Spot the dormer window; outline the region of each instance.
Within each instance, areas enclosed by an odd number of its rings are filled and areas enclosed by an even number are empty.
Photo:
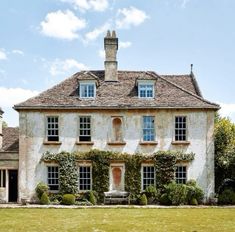
[[[91,82],[83,82],[81,83],[80,81],[80,86],[79,90],[80,94],[80,98],[95,98],[96,90],[96,88],[95,83]]]
[[[154,82],[152,81],[139,81],[138,84],[138,94],[139,98],[154,98]]]

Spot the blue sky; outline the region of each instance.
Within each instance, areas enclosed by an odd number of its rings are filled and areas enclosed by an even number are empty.
[[[153,70],[160,74],[186,74],[190,72],[190,64],[194,63],[194,72],[198,81],[204,97],[211,101],[220,103],[222,107],[221,112],[222,116],[229,116],[235,123],[235,95],[234,91],[235,81],[235,32],[234,28],[235,16],[235,0],[219,0],[150,0],[146,1],[138,0],[39,0],[30,1],[22,0],[2,0],[0,6],[0,105],[5,112],[4,119],[11,126],[18,126],[18,114],[12,109],[13,105],[37,94],[63,80],[79,70],[90,69],[103,69],[103,38],[107,29],[116,30],[119,39],[118,64],[120,70]]]

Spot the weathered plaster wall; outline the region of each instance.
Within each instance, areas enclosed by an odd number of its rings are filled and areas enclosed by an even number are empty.
[[[213,138],[214,111],[180,110],[131,110],[87,111],[60,111],[20,112],[20,150],[19,173],[19,188],[20,198],[29,198],[33,195],[36,184],[40,181],[47,182],[46,169],[46,165],[40,162],[43,153],[47,151],[53,152],[70,151],[83,151],[96,148],[103,150],[110,150],[131,153],[139,152],[149,154],[159,150],[182,150],[186,152],[193,152],[196,154],[195,159],[188,167],[188,179],[196,179],[200,186],[204,189],[207,197],[214,192],[214,164],[213,157],[214,153]],[[60,137],[61,145],[44,145],[46,131],[45,118],[48,115],[58,115],[60,124]],[[177,115],[186,115],[188,122],[188,137],[189,145],[172,145],[171,143],[174,137],[174,117]],[[92,118],[92,140],[95,145],[77,145],[78,135],[78,119],[79,115],[90,115]],[[142,116],[149,115],[155,116],[155,126],[157,145],[139,145],[142,138]],[[112,116],[123,116],[123,135],[126,145],[115,146],[107,144],[112,136]]]

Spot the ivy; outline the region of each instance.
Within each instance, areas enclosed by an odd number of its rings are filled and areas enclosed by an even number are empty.
[[[137,154],[129,155],[131,154],[107,151],[91,150],[90,151],[73,153],[62,152],[58,154],[55,154],[47,152],[42,156],[42,161],[49,162],[58,162],[59,166],[59,174],[60,191],[63,193],[76,193],[78,189],[78,180],[77,163],[86,160],[92,162],[92,189],[98,193],[98,201],[101,202],[103,198],[103,193],[109,190],[109,170],[111,162],[116,161],[125,163],[125,190],[129,192],[134,196],[140,193],[141,189],[141,163],[148,160],[153,162],[156,168],[156,181],[157,179],[156,187],[160,188],[174,179],[175,164],[179,161],[186,161],[191,162],[194,158],[194,154],[192,153],[187,154],[182,152],[167,151],[160,151],[151,155]]]

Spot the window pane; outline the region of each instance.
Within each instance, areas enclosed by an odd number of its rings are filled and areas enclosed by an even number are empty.
[[[79,169],[79,190],[91,190],[91,167],[89,166],[80,166]]]
[[[89,116],[80,116],[79,121],[79,141],[91,141],[91,117]]]
[[[80,84],[80,97],[86,97],[84,98],[89,97],[94,97],[95,91],[95,84],[91,83],[93,84]]]
[[[153,96],[153,84],[139,84],[139,97],[146,98],[152,98]]]
[[[52,190],[59,190],[59,182],[58,177],[59,175],[58,170],[59,172],[58,166],[49,166],[47,167],[48,171],[48,185],[51,191]]]
[[[152,116],[144,116],[143,119],[143,141],[154,141],[155,139],[155,134],[154,121],[154,117]]]
[[[185,184],[187,180],[187,170],[186,166],[177,166],[176,168],[175,177],[176,183],[180,183]]]
[[[186,125],[186,116],[178,116],[176,117],[175,118],[175,141],[186,141],[187,126]]]
[[[48,116],[47,119],[47,141],[59,141],[59,120],[58,116]]]
[[[143,181],[143,190],[145,190],[147,186],[148,187],[150,185],[154,185],[155,183],[155,170],[154,166],[143,166],[142,169],[143,173],[142,174],[143,178],[142,183]]]

